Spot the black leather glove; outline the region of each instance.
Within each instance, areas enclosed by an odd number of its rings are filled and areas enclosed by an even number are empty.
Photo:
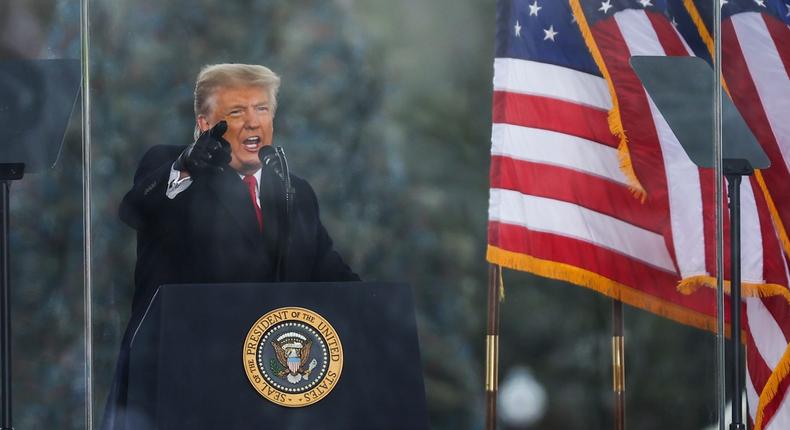
[[[179,156],[176,160],[173,166],[176,170],[187,171],[192,177],[212,173],[218,173],[223,171],[225,166],[231,161],[231,151],[230,144],[222,137],[227,129],[227,125],[226,121],[221,121],[209,130],[201,134],[196,141],[189,145]]]

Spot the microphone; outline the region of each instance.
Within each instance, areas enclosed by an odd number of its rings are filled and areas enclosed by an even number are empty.
[[[260,149],[258,155],[262,164],[263,172],[267,168],[275,173],[282,183],[284,187],[286,195],[285,195],[289,214],[292,203],[294,197],[295,191],[291,184],[290,174],[287,160],[283,148],[279,146],[275,147],[271,145],[266,145]]]
[[[260,149],[258,155],[263,167],[262,173],[269,171],[273,171],[281,181],[285,206],[283,216],[281,220],[280,236],[277,241],[277,251],[276,278],[282,281],[285,272],[286,262],[285,262],[291,239],[291,216],[293,212],[293,204],[295,195],[295,191],[291,184],[291,180],[287,160],[283,148],[270,145],[266,145]]]
[[[260,149],[258,155],[263,167],[273,169],[282,182],[286,180],[283,170],[283,163],[277,150],[272,145],[266,145]]]

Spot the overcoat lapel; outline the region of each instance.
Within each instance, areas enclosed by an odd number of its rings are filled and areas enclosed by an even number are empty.
[[[208,187],[224,209],[229,215],[228,219],[232,220],[234,225],[240,230],[248,244],[258,251],[260,247],[262,236],[258,228],[257,219],[245,185],[238,176],[232,169],[226,168],[225,172],[217,176],[215,181],[210,181]]]

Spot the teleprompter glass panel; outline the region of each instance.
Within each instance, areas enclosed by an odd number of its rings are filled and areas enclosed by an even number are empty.
[[[23,177],[10,180],[10,199],[8,247],[11,320],[11,365],[10,394],[11,414],[4,416],[4,423],[19,428],[50,428],[81,429],[86,427],[86,342],[85,333],[83,212],[80,97],[80,2],[75,0],[47,1],[4,1],[0,23],[0,122],[5,133],[0,150],[0,163],[26,163]],[[3,167],[4,176],[11,169]]]

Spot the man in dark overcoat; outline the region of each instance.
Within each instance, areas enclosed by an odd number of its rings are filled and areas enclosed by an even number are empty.
[[[264,66],[240,64],[220,64],[203,67],[197,79],[194,101],[196,123],[193,143],[185,146],[155,145],[144,155],[135,174],[133,187],[123,199],[119,212],[121,219],[137,231],[137,261],[135,269],[135,289],[130,320],[122,342],[120,355],[103,422],[103,429],[122,430],[125,423],[129,349],[134,333],[158,287],[165,284],[300,281],[358,281],[359,277],[345,264],[332,245],[332,241],[320,220],[317,199],[312,188],[305,180],[293,175],[289,176],[292,188],[290,209],[286,210],[283,172],[263,166],[259,152],[272,144],[274,115],[277,105],[276,97],[280,82],[279,77]]]

